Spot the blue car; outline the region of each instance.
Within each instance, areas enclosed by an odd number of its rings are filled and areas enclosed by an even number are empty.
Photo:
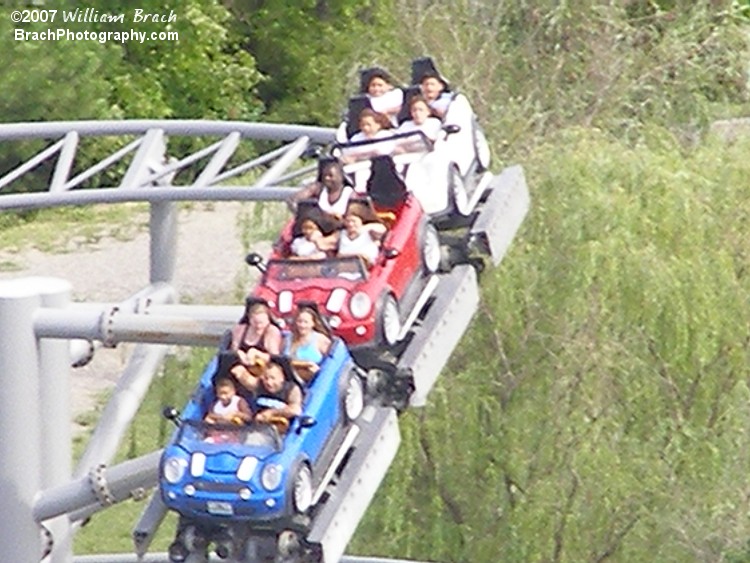
[[[179,418],[180,426],[170,444],[165,448],[160,465],[160,491],[163,502],[180,515],[177,536],[169,551],[171,561],[185,561],[188,556],[204,554],[213,541],[217,555],[224,558],[242,558],[244,552],[255,548],[246,544],[248,535],[265,531],[276,540],[286,531],[303,531],[315,507],[325,496],[327,486],[345,460],[359,429],[355,421],[364,408],[363,379],[341,339],[334,339],[330,351],[321,364],[321,368],[311,381],[300,383],[303,393],[302,414],[290,421],[289,427],[282,432],[273,424],[209,424],[202,420],[214,400],[213,378],[224,369],[221,353],[206,366],[198,387]],[[254,557],[249,552],[243,557]]]

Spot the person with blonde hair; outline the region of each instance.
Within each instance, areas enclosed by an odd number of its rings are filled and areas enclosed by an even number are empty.
[[[282,337],[279,327],[272,321],[270,309],[265,302],[252,298],[247,298],[244,313],[239,322],[232,328],[229,350],[235,350],[244,366],[251,370],[260,368],[267,362],[271,355],[280,353]]]
[[[283,353],[291,359],[293,366],[304,379],[308,379],[318,371],[323,360],[328,353],[331,345],[330,333],[320,317],[319,313],[315,307],[306,305],[299,305],[291,327],[291,331],[284,336]]]

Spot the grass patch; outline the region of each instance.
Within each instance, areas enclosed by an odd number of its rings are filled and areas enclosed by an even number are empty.
[[[21,271],[23,268],[19,263],[12,260],[0,260],[0,272],[10,272]]]
[[[66,207],[18,212],[7,212],[0,215],[0,250],[17,253],[33,248],[46,252],[60,253],[73,251],[82,246],[95,244],[105,237],[110,237],[121,241],[130,240],[148,228],[148,205],[143,203],[128,203],[116,205],[95,205],[83,207]],[[10,271],[0,265],[6,271]]]

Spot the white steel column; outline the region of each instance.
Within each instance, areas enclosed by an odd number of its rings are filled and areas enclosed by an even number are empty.
[[[0,396],[0,513],[3,517],[0,527],[0,551],[3,560],[18,563],[38,563],[41,557],[40,530],[32,515],[33,500],[40,487],[40,421],[41,415],[37,348],[33,325],[33,313],[40,305],[39,288],[28,279],[0,282],[0,385],[2,389]]]
[[[45,489],[64,484],[71,478],[72,454],[70,380],[70,346],[68,340],[43,338],[38,340],[40,394],[39,395],[42,463],[41,468],[41,487]],[[69,519],[63,515],[44,524],[52,534],[53,546],[50,563],[68,563],[72,556],[72,546]],[[70,303],[72,289],[70,283],[61,279],[47,278],[37,278],[32,281],[39,286],[41,305],[48,308],[64,308]]]
[[[174,275],[177,239],[177,203],[168,201],[160,202],[150,202],[150,283],[162,282],[171,283]]]

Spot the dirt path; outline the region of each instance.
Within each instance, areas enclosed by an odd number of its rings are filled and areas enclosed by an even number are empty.
[[[180,211],[178,218],[178,244],[174,284],[179,292],[181,302],[194,303],[235,303],[237,292],[247,288],[248,268],[243,261],[246,250],[242,244],[242,227],[240,216],[249,204],[233,203],[218,203],[209,207],[200,206],[188,211]],[[149,236],[147,231],[126,242],[106,238],[93,245],[87,245],[75,251],[62,254],[46,254],[33,249],[19,253],[0,253],[0,263],[6,258],[21,268],[12,272],[0,272],[0,279],[10,279],[31,276],[51,276],[69,280],[75,301],[98,302],[116,302],[127,298],[147,284],[149,277]],[[101,399],[102,391],[112,387],[126,364],[128,348],[122,345],[112,350],[99,349],[90,365],[72,371],[72,406],[74,418],[96,406]],[[269,243],[259,243],[257,250],[264,253],[269,249]]]

